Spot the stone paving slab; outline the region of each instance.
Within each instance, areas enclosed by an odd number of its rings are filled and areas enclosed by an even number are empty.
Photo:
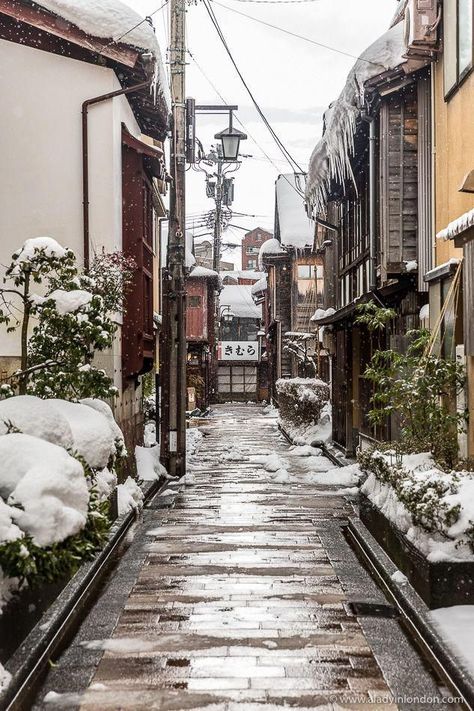
[[[79,634],[51,672],[35,709],[62,708],[89,711],[141,709],[250,711],[292,708],[303,709],[376,709],[419,708],[391,702],[392,694],[402,693],[404,680],[391,673],[387,655],[374,655],[372,641],[347,605],[350,591],[360,591],[360,577],[369,580],[342,537],[341,526],[353,507],[330,481],[326,487],[312,483],[311,472],[328,470],[334,465],[321,455],[307,457],[296,456],[277,430],[275,421],[256,406],[217,406],[198,454],[193,458],[186,483],[170,484],[176,493],[150,503],[132,545]],[[261,464],[262,450],[279,454],[290,480],[277,484]],[[418,674],[420,695],[438,693],[438,689],[419,659],[411,668]],[[60,692],[47,703],[41,700],[47,691]],[[391,689],[387,679],[397,680]]]

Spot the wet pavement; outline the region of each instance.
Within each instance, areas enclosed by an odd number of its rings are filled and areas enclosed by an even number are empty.
[[[291,448],[279,433],[274,419],[258,406],[225,405],[217,407],[203,429],[204,437],[198,454],[193,457],[185,483],[175,484],[147,507],[128,550],[75,639],[51,671],[35,708],[79,708],[89,711],[108,709],[206,709],[229,711],[233,709],[336,708],[412,709],[424,708],[411,697],[441,693],[394,618],[357,617],[348,603],[355,600],[383,601],[383,597],[346,544],[341,527],[353,510],[345,489],[321,483],[321,474],[333,466],[324,456],[307,448]],[[392,695],[406,697],[394,704]],[[429,707],[444,708],[441,704],[429,703]]]

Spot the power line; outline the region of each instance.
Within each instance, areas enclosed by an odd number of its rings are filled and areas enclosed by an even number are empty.
[[[266,26],[302,40],[317,46],[337,53],[378,67],[383,66],[382,64],[365,59],[359,56],[320,42],[265,21],[243,12],[227,6],[216,0],[210,0],[211,2],[229,11]],[[238,0],[243,2],[245,0]]]
[[[257,111],[267,128],[290,165],[292,171],[295,172],[295,166],[300,173],[305,173],[286,148],[270,124],[267,118],[263,112],[242,74],[234,58],[225,38],[212,8],[209,3],[209,0],[203,0],[204,6],[231,61],[237,73],[252,101]]]
[[[145,17],[124,33],[118,38],[114,38],[108,43],[107,47],[113,44],[119,43],[123,38],[132,32],[139,27],[145,22],[148,22],[154,30],[151,18],[167,5],[169,0],[165,0],[165,2]]]
[[[281,171],[270,156],[265,151],[238,116],[236,114],[235,119],[259,149],[268,162],[272,165],[278,175],[281,175]],[[187,52],[190,56],[198,69],[209,84],[216,94],[224,104],[228,104],[227,101],[203,69],[189,49],[187,49]],[[291,182],[288,179],[285,175],[282,175],[286,181],[299,196],[304,198],[304,194]]]

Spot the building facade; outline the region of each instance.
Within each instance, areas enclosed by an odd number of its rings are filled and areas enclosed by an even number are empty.
[[[247,233],[246,233],[242,241],[242,271],[256,271],[258,268],[258,255],[261,247],[264,242],[272,238],[273,235],[259,227],[258,227]]]
[[[141,440],[142,418],[140,377],[152,368],[155,346],[153,307],[156,287],[154,261],[158,252],[157,224],[164,211],[162,199],[166,176],[162,145],[168,126],[169,102],[160,53],[154,33],[145,23],[123,43],[112,43],[104,36],[103,9],[90,5],[89,13],[81,21],[68,3],[64,3],[64,15],[59,17],[40,2],[33,9],[30,2],[0,3],[0,48],[2,104],[4,108],[1,136],[2,165],[0,169],[0,264],[8,264],[11,255],[28,238],[47,234],[74,251],[81,266],[91,261],[96,253],[120,251],[133,258],[137,266],[124,313],[117,315],[119,329],[112,351],[100,354],[97,360],[114,380],[120,394],[114,404],[116,417],[125,434],[128,446]],[[1,376],[5,378],[18,367],[19,339],[2,331],[0,338]],[[127,29],[142,18],[124,6],[120,6]]]

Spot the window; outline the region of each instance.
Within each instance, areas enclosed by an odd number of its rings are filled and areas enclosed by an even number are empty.
[[[474,0],[444,0],[444,73],[445,97],[454,89],[471,70],[473,66],[473,26]]]
[[[255,269],[256,267],[256,260],[252,259],[249,260],[247,265],[249,270]]]
[[[202,304],[202,297],[199,295],[193,295],[188,297],[188,306],[191,308],[201,308]]]
[[[246,249],[246,253],[249,254],[256,254],[259,252],[259,248],[255,246],[248,246]]]

